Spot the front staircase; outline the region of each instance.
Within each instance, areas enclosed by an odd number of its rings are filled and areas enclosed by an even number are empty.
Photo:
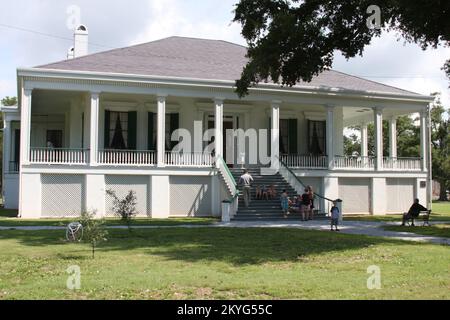
[[[280,196],[283,190],[285,190],[291,199],[298,194],[293,187],[284,179],[282,175],[278,173],[274,175],[261,175],[259,167],[248,169],[254,180],[251,193],[252,199],[248,208],[245,207],[244,201],[242,196],[239,197],[239,202],[237,214],[233,218],[233,220],[286,220],[280,205]],[[255,198],[257,185],[261,186],[265,185],[267,189],[269,186],[274,185],[277,192],[277,196],[276,199],[270,200],[256,200]],[[243,173],[243,169],[239,168],[229,168],[236,182],[238,182],[240,177]],[[300,213],[290,213],[287,219],[301,219]],[[325,218],[325,214],[315,214],[315,218]],[[242,190],[241,185],[238,189]]]

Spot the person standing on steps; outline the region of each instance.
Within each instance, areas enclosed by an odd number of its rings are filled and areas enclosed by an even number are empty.
[[[244,169],[244,174],[242,175],[241,176],[238,183],[243,186],[243,195],[244,199],[245,207],[248,207],[250,203],[251,199],[251,182],[253,182],[253,178],[249,173],[247,169],[245,171]]]

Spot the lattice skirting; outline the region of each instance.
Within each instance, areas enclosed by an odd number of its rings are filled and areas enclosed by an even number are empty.
[[[42,217],[54,218],[57,217],[78,217],[85,208],[85,179],[83,175],[44,174],[41,177],[42,192],[41,196]]]
[[[414,199],[415,183],[415,179],[395,178],[387,178],[386,181],[387,208],[387,212],[392,213],[401,213],[407,210],[412,204]]]
[[[212,214],[211,210],[212,202],[211,177],[186,176],[172,176],[170,179],[170,216],[209,216]]]
[[[149,176],[133,176],[111,175],[105,175],[105,190],[113,190],[120,199],[124,198],[131,189],[136,192],[137,203],[136,208],[137,208],[138,216],[151,216],[150,196],[151,192]],[[114,217],[115,215],[112,209],[113,205],[113,199],[110,195],[105,195],[105,201],[106,217]]]
[[[371,189],[370,179],[366,178],[339,178],[339,198],[343,200],[343,213],[370,213],[371,209],[370,205]],[[380,201],[386,201],[386,199],[380,199]]]

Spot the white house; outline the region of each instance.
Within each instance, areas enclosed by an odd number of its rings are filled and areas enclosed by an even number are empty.
[[[19,68],[17,72],[19,107],[2,107],[4,116],[3,183],[5,208],[17,208],[22,218],[77,216],[83,210],[96,210],[99,216],[111,215],[111,201],[104,191],[111,188],[121,194],[131,189],[137,192],[139,215],[162,218],[176,216],[217,216],[221,214],[221,201],[234,198],[232,213],[238,215],[235,180],[227,167],[242,167],[239,161],[243,155],[245,165],[254,168],[270,166],[279,170],[278,180],[283,179],[300,193],[303,184],[314,186],[317,194],[332,199],[343,198],[344,213],[383,214],[405,211],[415,197],[427,203],[428,173],[428,107],[432,98],[335,71],[325,71],[309,83],[301,83],[291,88],[265,82],[250,90],[249,96],[239,100],[233,87],[246,61],[246,48],[229,42],[178,37],[172,37],[139,45],[87,55],[87,28],[81,25],[75,34],[75,42],[67,60],[32,68]],[[420,113],[421,141],[421,157],[416,159],[397,158],[396,142],[396,116]],[[351,125],[360,125],[362,129],[361,156],[345,156],[343,148],[343,129]],[[267,135],[236,144],[224,136],[226,128],[247,130],[272,129]],[[179,153],[171,134],[181,127],[200,139],[192,140],[192,150]],[[368,156],[367,125],[370,121],[375,123],[376,156]],[[382,141],[383,134],[389,134],[389,155],[383,154]],[[327,211],[327,201],[320,198],[317,203],[320,211]],[[202,139],[205,129],[213,129],[214,137]],[[382,119],[389,120],[389,132],[382,132]],[[215,150],[204,148],[213,140],[215,144]],[[263,161],[261,154],[266,154],[270,161]],[[237,162],[225,164],[227,157]],[[230,150],[235,150],[234,156],[230,158]]]

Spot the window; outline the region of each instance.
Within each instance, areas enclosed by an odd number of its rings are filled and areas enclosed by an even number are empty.
[[[280,122],[280,130],[279,135],[280,133],[279,146],[279,150],[280,154],[289,154],[289,121],[286,119],[281,119]]]
[[[308,147],[309,153],[317,155],[324,155],[326,151],[326,121],[318,121],[308,120]]]
[[[47,130],[46,135],[46,146],[49,148],[62,148],[62,130]]]
[[[118,112],[110,111],[109,128],[109,140],[110,142],[108,147],[112,149],[126,149],[128,148],[127,144],[128,140],[128,112]]]

